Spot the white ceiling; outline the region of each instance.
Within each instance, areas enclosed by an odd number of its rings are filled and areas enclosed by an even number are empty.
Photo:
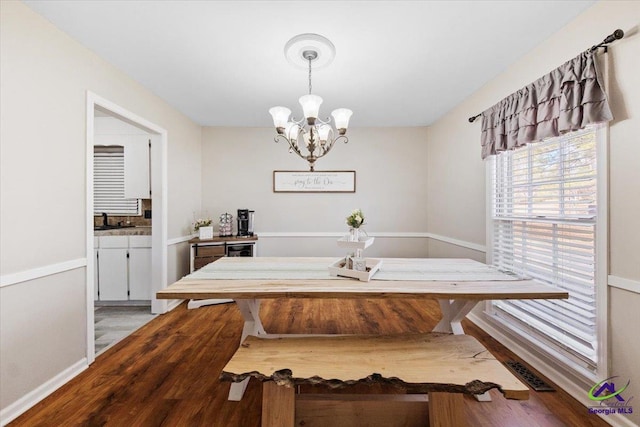
[[[199,124],[210,126],[272,126],[267,109],[276,105],[288,106],[299,117],[301,112],[296,99],[307,92],[307,73],[290,65],[284,57],[284,44],[299,33],[317,33],[329,38],[336,47],[336,57],[332,64],[313,73],[313,92],[325,98],[320,117],[326,117],[333,108],[344,107],[354,110],[351,126],[424,126],[432,123],[595,2],[591,0],[550,1],[168,1],[31,0],[25,3],[93,51],[128,74]],[[585,49],[595,40],[585,40]]]

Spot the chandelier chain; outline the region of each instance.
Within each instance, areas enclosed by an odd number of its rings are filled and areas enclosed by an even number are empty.
[[[308,58],[309,66],[309,74],[308,72],[309,80],[309,94],[313,93],[312,92],[312,61],[311,57]]]

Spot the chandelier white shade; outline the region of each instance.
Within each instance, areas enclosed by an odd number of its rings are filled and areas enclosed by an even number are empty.
[[[299,102],[303,109],[303,114],[307,120],[312,119],[317,119],[318,117],[320,105],[321,105],[323,101],[321,97],[316,95],[309,94],[303,96],[299,98]]]
[[[289,117],[291,114],[291,110],[285,107],[273,107],[268,111],[272,116],[274,123],[275,128],[283,128],[287,126]]]
[[[333,110],[332,115],[334,119],[335,126],[341,134],[345,133],[348,126],[351,115],[353,114],[351,110],[344,108]]]
[[[299,120],[291,117],[291,109],[282,106],[272,107],[269,111],[272,117],[277,134],[275,141],[282,139],[286,140],[290,147],[289,152],[295,153],[309,163],[310,170],[314,171],[316,160],[327,154],[332,148],[336,141],[342,139],[346,144],[349,138],[345,137],[352,111],[345,108],[336,109],[332,113],[334,127],[330,125],[332,120],[328,118],[324,121],[319,118],[321,105],[324,100],[319,96],[311,93],[312,86],[311,81],[312,64],[317,61],[321,64],[325,65],[331,62],[335,53],[335,49],[329,40],[316,34],[301,34],[291,39],[285,47],[285,55],[293,64],[298,64],[300,60],[294,60],[297,51],[302,59],[308,62],[309,82],[309,93],[300,97],[299,102],[302,108],[303,118]],[[305,148],[307,152],[303,153],[301,147]]]

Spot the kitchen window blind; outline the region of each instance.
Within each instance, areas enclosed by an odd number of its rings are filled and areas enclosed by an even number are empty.
[[[110,215],[140,215],[140,204],[138,199],[124,199],[124,192],[125,173],[124,164],[124,152],[123,147],[109,146],[111,147],[94,147],[94,215],[100,215],[103,213]]]
[[[550,349],[591,372],[597,369],[596,287],[597,165],[597,152],[596,129],[593,127],[525,146],[517,150],[503,152],[491,159],[491,181],[492,233],[491,254],[492,264],[499,269],[537,280],[569,292],[568,300],[527,300],[495,301],[491,303],[493,317],[504,325],[531,341],[540,349]]]

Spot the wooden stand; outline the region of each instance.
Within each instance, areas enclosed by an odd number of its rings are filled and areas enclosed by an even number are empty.
[[[284,387],[278,386],[275,382],[269,381],[263,383],[262,416],[262,427],[268,426],[279,427],[289,426],[293,427],[295,422],[295,393],[293,387]]]
[[[393,426],[414,427],[424,427],[429,419],[429,426],[465,426],[463,399],[463,394],[433,392],[429,395],[421,394],[374,395],[337,394],[296,394],[293,387],[279,386],[273,381],[263,382],[262,419],[262,427],[290,427],[303,425],[307,427],[350,427],[356,425],[365,425],[369,427],[389,427]]]
[[[306,427],[323,426],[348,427],[355,426],[382,426],[424,427],[428,418],[428,407],[427,394],[398,394],[394,395],[358,394],[297,394],[295,419],[298,426],[302,425]]]
[[[235,237],[231,236],[225,237],[212,237],[208,239],[193,238],[189,240],[190,248],[190,274],[206,265],[227,256],[228,248],[235,245],[249,244],[252,245],[252,257],[257,256],[257,247],[258,235],[249,237]],[[187,305],[188,309],[193,309],[205,306],[233,302],[233,299],[205,299],[197,300],[191,299]]]

